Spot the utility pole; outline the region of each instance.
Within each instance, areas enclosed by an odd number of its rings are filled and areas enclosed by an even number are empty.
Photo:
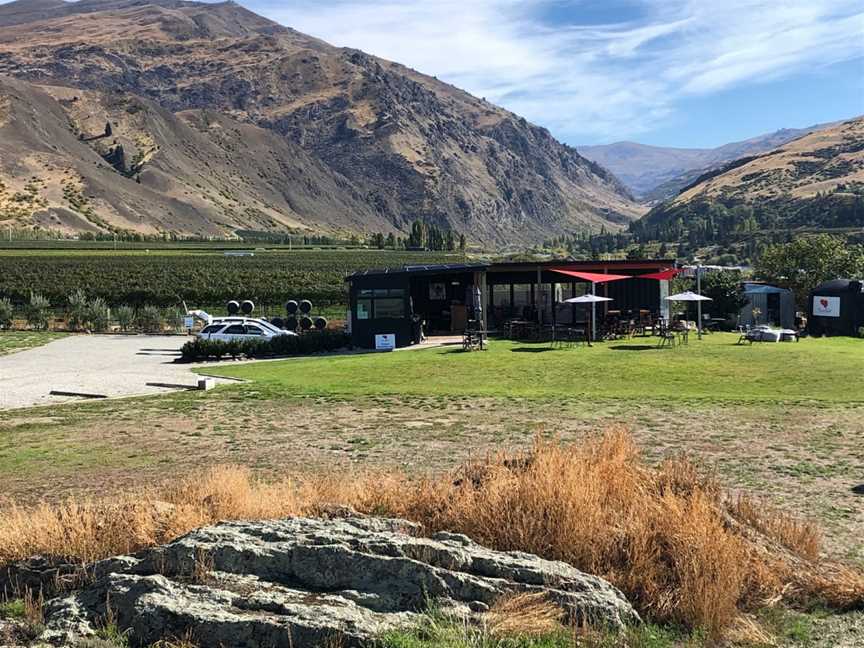
[[[700,341],[702,338],[702,303],[701,299],[697,303],[697,336]],[[701,285],[702,267],[701,262],[697,262],[697,293],[701,298]]]

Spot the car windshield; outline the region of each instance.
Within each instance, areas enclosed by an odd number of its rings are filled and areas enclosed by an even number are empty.
[[[261,327],[273,333],[280,333],[281,331],[280,329],[267,321],[262,320],[256,322],[256,325]]]

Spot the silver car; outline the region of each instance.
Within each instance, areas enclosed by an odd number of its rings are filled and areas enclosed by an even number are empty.
[[[296,332],[280,329],[263,319],[239,317],[215,318],[196,335],[200,339],[227,341],[257,339],[270,339],[282,335],[294,336]]]

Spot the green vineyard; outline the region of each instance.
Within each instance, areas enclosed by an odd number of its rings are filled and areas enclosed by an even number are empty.
[[[0,255],[0,298],[9,297],[17,306],[29,300],[31,293],[41,293],[55,307],[64,305],[72,292],[80,288],[90,297],[102,297],[112,306],[123,304],[169,306],[185,301],[189,308],[219,305],[230,299],[250,299],[261,305],[277,306],[289,299],[305,298],[320,306],[341,305],[347,303],[346,275],[358,270],[400,266],[409,264],[454,262],[464,258],[459,254],[373,250],[296,250],[292,251],[256,251],[254,256],[227,256],[220,252],[91,252],[87,254],[49,251],[8,252]]]

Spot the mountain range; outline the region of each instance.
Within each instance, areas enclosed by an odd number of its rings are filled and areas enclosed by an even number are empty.
[[[612,173],[518,116],[427,75],[354,49],[338,48],[265,19],[232,2],[208,4],[175,0],[19,0],[0,6],[0,227],[38,227],[68,232],[127,232],[230,236],[240,230],[313,232],[317,233],[406,232],[417,218],[464,234],[470,240],[489,245],[534,243],[563,232],[622,229],[646,211]]]
[[[713,148],[678,148],[654,146],[627,141],[604,145],[580,146],[579,150],[582,155],[600,164],[614,173],[637,198],[645,202],[654,203],[673,197],[684,187],[690,184],[701,175],[737,159],[770,151],[809,133],[836,125],[840,122],[830,122],[811,126],[807,128],[785,128],[741,141],[729,143]]]
[[[743,237],[751,240],[756,232],[772,233],[799,230],[834,230],[847,233],[864,228],[864,117],[857,117],[810,133],[766,153],[739,158],[698,178],[675,197],[656,206],[644,217],[630,227],[643,240],[688,241],[693,245],[728,242]]]

